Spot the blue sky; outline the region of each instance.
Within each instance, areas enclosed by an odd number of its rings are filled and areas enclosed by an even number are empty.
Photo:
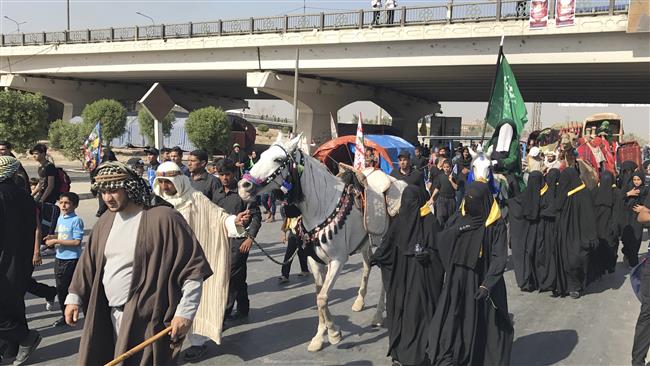
[[[153,18],[155,22],[168,24],[238,18],[244,18],[255,16],[283,15],[289,13],[298,14],[303,12],[303,0],[188,0],[136,1],[116,0],[112,1],[70,0],[71,29],[100,28],[150,24],[150,20],[135,13],[141,12]],[[28,32],[55,31],[64,30],[66,26],[66,0],[0,0],[0,8],[2,33],[12,33],[17,29],[14,23],[4,18],[5,15],[19,22],[27,22],[21,25],[21,31]],[[371,0],[338,0],[316,1],[304,1],[307,13],[332,12],[368,8]],[[411,6],[421,4],[444,3],[444,0],[430,1],[418,1],[398,0],[398,5]]]

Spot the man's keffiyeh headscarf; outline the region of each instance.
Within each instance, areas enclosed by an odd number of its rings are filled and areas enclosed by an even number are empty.
[[[166,201],[171,204],[177,209],[182,207],[191,200],[194,190],[188,177],[183,174],[178,166],[173,162],[165,162],[160,164],[156,171],[156,177],[153,183],[153,190],[155,194],[161,197]],[[171,196],[166,194],[161,188],[159,184],[159,180],[168,180],[173,183],[176,189],[177,193]]]
[[[18,169],[19,169],[20,165],[19,161],[15,158],[10,156],[0,156],[0,182],[3,182],[8,179],[13,177]]]
[[[153,195],[150,187],[147,181],[142,178],[134,171],[124,164],[116,161],[111,161],[100,164],[93,185],[93,189],[102,192],[120,189],[125,189],[130,199],[137,204],[147,206],[151,206]]]

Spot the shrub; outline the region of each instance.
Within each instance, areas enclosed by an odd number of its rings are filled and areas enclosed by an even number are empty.
[[[225,150],[230,138],[230,127],[228,122],[227,115],[221,108],[209,107],[205,107],[191,112],[185,124],[185,129],[190,140],[195,147],[206,150],[209,153],[213,153],[217,150]]]

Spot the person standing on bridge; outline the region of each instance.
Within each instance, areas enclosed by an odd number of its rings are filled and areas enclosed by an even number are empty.
[[[206,342],[212,338],[217,344],[221,344],[221,334],[227,299],[230,274],[230,256],[229,237],[237,236],[243,233],[243,227],[237,227],[235,223],[245,224],[249,217],[248,211],[244,211],[236,216],[227,214],[224,210],[215,204],[202,192],[195,189],[188,178],[184,176],[176,164],[171,162],[161,163],[157,171],[157,176],[154,181],[154,192],[173,205],[185,219],[196,236],[215,274],[203,283],[203,291],[206,296],[202,297],[188,337],[191,347],[185,352],[184,359],[190,362],[196,361],[203,357],[207,349]],[[192,160],[190,160],[190,169],[192,169]]]
[[[149,184],[124,164],[117,162],[107,162],[100,165],[92,187],[100,192],[109,210],[99,218],[76,267],[66,300],[65,319],[69,326],[77,325],[81,308],[85,317],[77,364],[89,365],[104,364],[171,325],[170,336],[135,354],[128,361],[128,365],[163,365],[174,364],[180,350],[180,343],[190,327],[201,298],[203,282],[213,274],[201,246],[181,214],[169,207],[152,204],[153,198]]]
[[[382,6],[382,4],[381,0],[371,0],[371,6],[373,10],[373,16],[372,25],[379,25],[380,19],[380,10]]]
[[[386,23],[389,24],[393,24],[394,20],[394,14],[395,10],[394,10],[397,6],[397,0],[386,0],[385,6],[386,8],[387,19]]]

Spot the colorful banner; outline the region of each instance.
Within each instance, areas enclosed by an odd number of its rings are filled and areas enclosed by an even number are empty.
[[[101,162],[102,149],[101,132],[101,127],[99,121],[91,132],[86,140],[83,145],[84,163],[84,167],[88,172],[93,171]]]
[[[530,29],[537,29],[546,28],[548,21],[548,0],[532,0],[530,4],[530,14],[529,25]]]
[[[576,0],[557,0],[556,7],[556,27],[570,26],[574,25],[575,18],[576,4]]]
[[[357,129],[355,143],[355,150],[354,163],[353,165],[355,169],[361,170],[365,168],[365,149],[363,129],[362,122],[362,115],[360,112],[359,116]]]

